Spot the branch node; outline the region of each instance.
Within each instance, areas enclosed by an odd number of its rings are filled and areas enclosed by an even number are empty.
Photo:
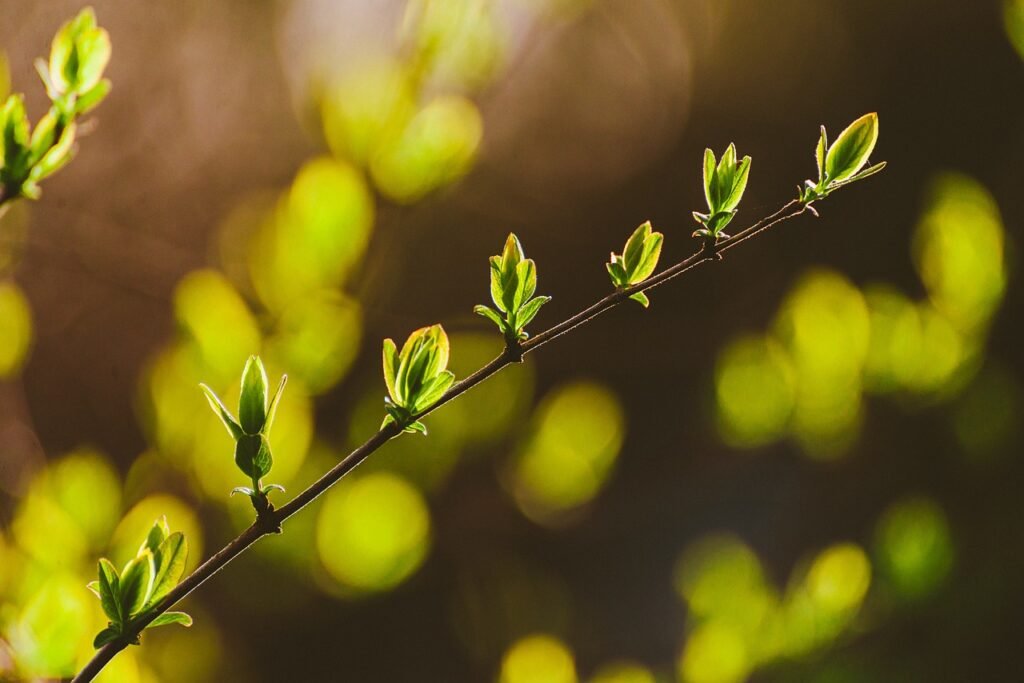
[[[258,499],[254,496],[253,500],[257,515],[256,521],[256,525],[263,534],[278,534],[282,533],[280,521],[273,505],[265,495],[261,495]],[[255,501],[260,500],[259,506]]]
[[[524,352],[521,342],[518,340],[506,340],[506,346],[504,352],[505,357],[511,362],[518,363],[522,363]]]
[[[722,261],[723,257],[719,251],[718,236],[710,234],[704,236],[701,252],[707,257],[718,261]]]

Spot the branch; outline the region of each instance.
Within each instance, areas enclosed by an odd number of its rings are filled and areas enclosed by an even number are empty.
[[[281,531],[281,523],[306,506],[348,474],[388,441],[401,433],[401,428],[392,422],[380,430],[307,488],[283,506],[260,515],[254,523],[179,583],[154,610],[131,624],[132,632],[99,648],[94,656],[71,682],[76,683],[91,681],[115,655],[130,644],[147,625],[192,592],[263,536]],[[475,372],[458,382],[432,406],[412,418],[419,419],[456,398],[512,363],[521,362],[523,356],[580,326],[625,301],[633,294],[653,289],[703,263],[721,259],[724,252],[781,223],[814,209],[810,203],[792,200],[777,211],[731,237],[716,243],[708,239],[698,252],[640,283],[616,290],[582,311],[516,346],[509,346],[497,357]]]

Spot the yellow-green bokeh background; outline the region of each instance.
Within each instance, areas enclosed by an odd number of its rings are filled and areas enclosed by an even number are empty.
[[[46,184],[41,202],[11,206],[0,221],[0,681],[60,679],[82,665],[105,618],[86,587],[100,555],[125,563],[158,516],[189,536],[191,568],[252,521],[248,502],[227,492],[247,483],[231,461],[231,443],[197,388],[204,381],[234,405],[244,359],[259,352],[272,378],[290,375],[272,437],[276,465],[267,480],[297,493],[377,429],[383,416],[380,341],[438,321],[450,332],[453,370],[462,378],[500,352],[501,340],[471,308],[488,300],[486,260],[514,229],[539,267],[539,293],[554,296],[533,325],[539,331],[609,291],[603,260],[646,218],[665,234],[665,263],[692,252],[690,211],[701,208],[700,156],[733,141],[755,160],[739,226],[770,212],[813,172],[813,147],[821,122],[834,134],[862,112],[879,111],[885,173],[823,202],[820,220],[805,217],[652,294],[651,309],[623,305],[428,417],[429,437],[401,437],[185,601],[196,625],[156,630],[116,659],[102,679],[116,682],[337,680],[532,683],[686,683],[1013,680],[1021,600],[1022,335],[1016,261],[1023,207],[1019,161],[1024,152],[1024,2],[618,0],[195,0],[162,4],[96,0],[96,12],[113,37],[112,91],[71,166]],[[67,0],[0,1],[0,92],[24,91],[34,117],[45,105],[30,64],[77,5]]]

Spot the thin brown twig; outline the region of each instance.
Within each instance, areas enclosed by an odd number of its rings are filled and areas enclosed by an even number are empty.
[[[308,487],[283,506],[260,515],[254,523],[207,560],[182,581],[150,612],[132,623],[130,632],[98,649],[94,656],[73,679],[71,683],[84,683],[93,679],[116,654],[133,642],[146,626],[192,592],[263,536],[281,531],[281,523],[309,504],[348,474],[388,441],[402,432],[400,427],[392,422],[381,429]],[[733,236],[714,243],[708,242],[698,252],[638,284],[616,290],[575,315],[538,334],[516,347],[508,347],[497,357],[470,375],[459,381],[436,403],[412,418],[418,420],[451,401],[512,363],[521,362],[524,355],[569,332],[625,301],[633,294],[653,289],[703,263],[721,259],[722,253],[781,223],[813,209],[809,203],[793,200],[771,214]]]

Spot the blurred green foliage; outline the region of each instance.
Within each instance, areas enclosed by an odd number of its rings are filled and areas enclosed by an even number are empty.
[[[1024,0],[1003,0],[1003,16],[1005,31],[1012,45],[1024,60]]]
[[[523,638],[512,645],[505,654],[502,662],[498,683],[576,683],[578,679],[573,654],[564,643],[549,635],[539,634]]]
[[[918,404],[946,400],[958,394],[974,378],[984,350],[988,328],[1004,297],[1007,273],[1004,254],[1004,229],[995,203],[984,187],[966,176],[946,174],[933,181],[924,213],[913,237],[913,259],[927,291],[927,298],[916,302],[889,285],[872,284],[860,289],[835,272],[812,271],[804,275],[785,298],[770,335],[743,337],[721,351],[716,367],[715,388],[718,427],[725,441],[739,447],[758,447],[786,436],[793,436],[810,456],[831,459],[846,453],[861,429],[865,393],[894,394],[901,402]]]
[[[624,439],[625,419],[621,406],[613,393],[599,384],[580,382],[556,388],[544,398],[527,427],[526,436],[509,466],[507,485],[522,512],[532,520],[545,525],[558,525],[569,520],[598,494],[612,473]]]
[[[783,593],[768,581],[757,555],[739,539],[730,535],[711,535],[696,542],[685,550],[678,561],[675,577],[676,589],[689,608],[688,632],[679,661],[679,676],[686,683],[726,683],[744,681],[753,670],[782,659],[802,656],[828,646],[855,622],[871,583],[871,566],[865,551],[853,543],[840,543],[827,548],[796,566]]]
[[[430,546],[431,528],[430,514],[421,493],[400,477],[386,472],[378,472],[343,481],[329,491],[319,512],[316,527],[316,540],[319,557],[326,571],[345,595],[383,591],[394,587],[411,575],[422,563]]]
[[[919,600],[933,593],[946,578],[952,567],[954,552],[949,524],[943,511],[936,502],[926,497],[914,496],[896,502],[885,511],[877,526],[876,551],[883,576],[891,590],[902,599]]]
[[[71,676],[92,654],[91,638],[108,624],[97,599],[86,590],[86,584],[95,577],[95,557],[107,553],[121,565],[135,556],[154,519],[166,514],[175,527],[188,533],[195,551],[185,568],[192,569],[201,555],[203,534],[193,508],[179,499],[162,493],[136,501],[126,512],[122,498],[122,483],[104,455],[92,449],[78,449],[57,459],[33,478],[19,503],[7,533],[0,533],[0,637],[10,644],[13,660],[6,664],[0,659],[0,680]],[[99,680],[126,683],[155,680],[153,670],[130,651],[120,655]],[[160,667],[162,675],[174,679],[185,663],[169,661]],[[201,675],[190,680],[206,680],[219,663],[219,656],[209,660]]]
[[[0,377],[6,378],[16,374],[25,361],[31,346],[33,335],[33,329],[31,309],[25,295],[14,282],[0,282],[0,329]]]

